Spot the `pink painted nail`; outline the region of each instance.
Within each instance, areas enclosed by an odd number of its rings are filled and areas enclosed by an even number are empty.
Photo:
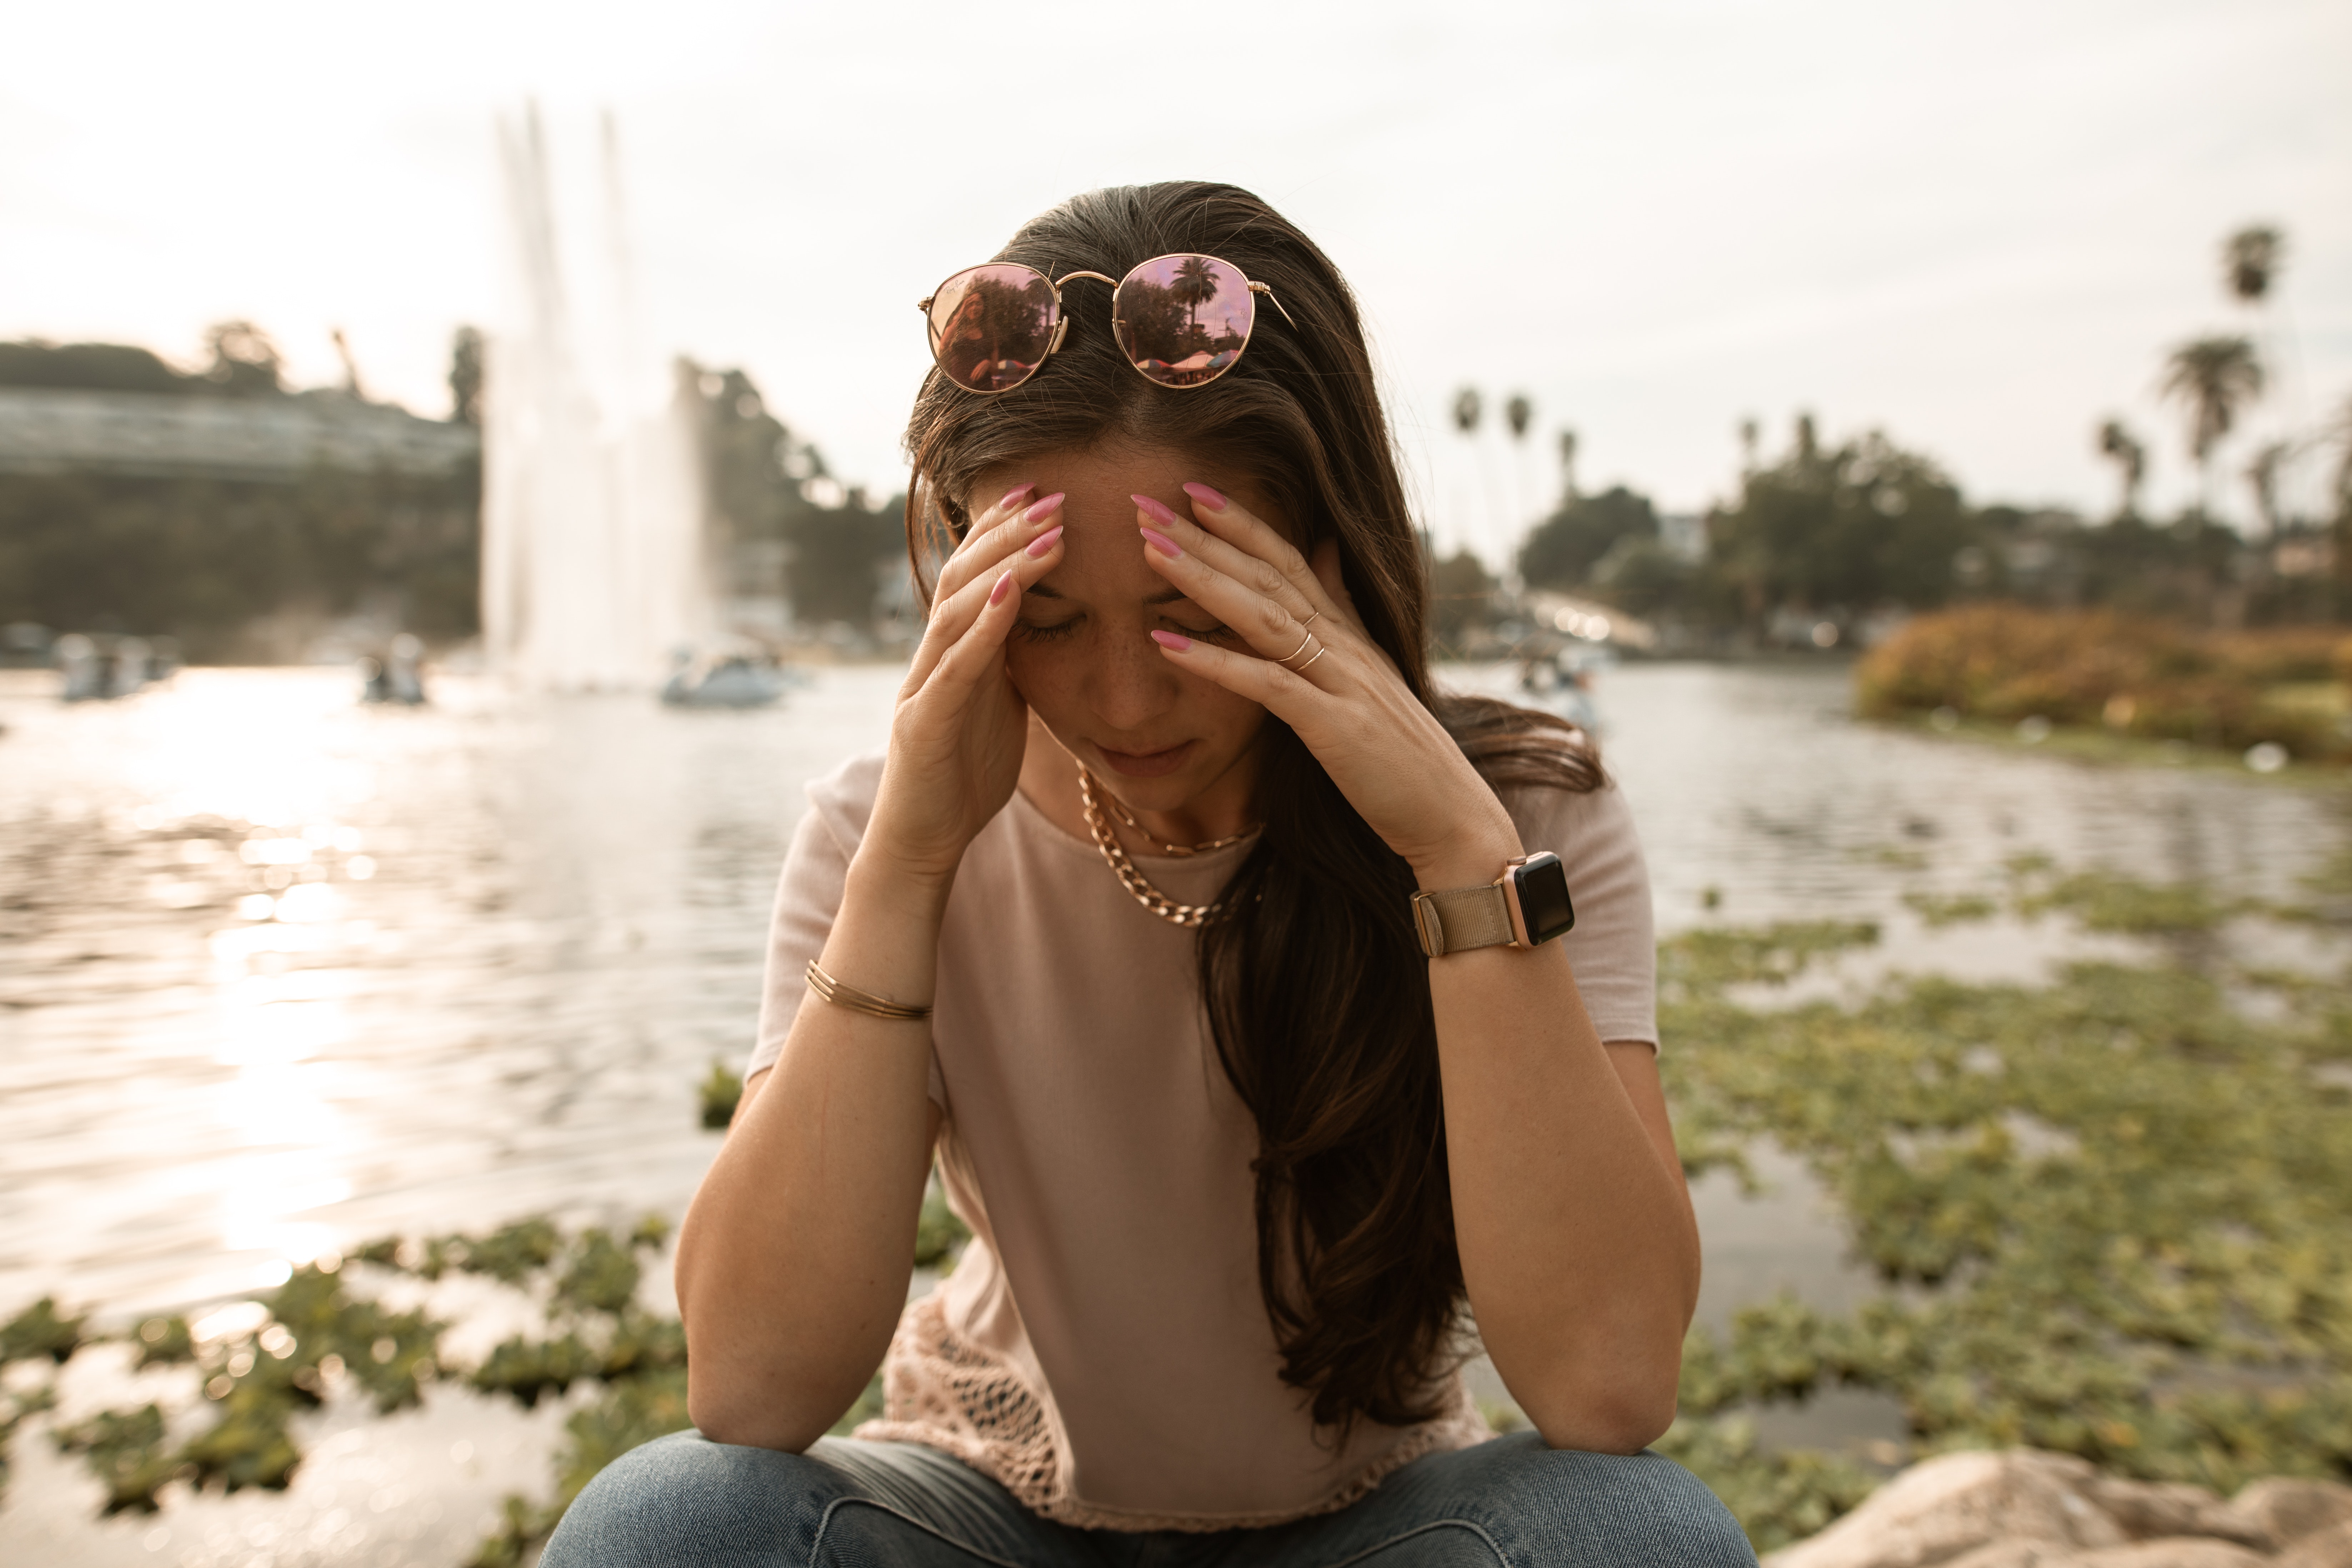
[[[1198,503],[1205,506],[1213,510],[1223,511],[1230,506],[1227,499],[1219,492],[1207,485],[1194,482],[1188,482],[1180,487]]]
[[[1139,531],[1151,545],[1166,557],[1172,559],[1181,557],[1182,552],[1173,540],[1148,526],[1139,526]]]
[[[1038,500],[1029,507],[1024,514],[1024,521],[1031,522],[1038,521],[1050,515],[1060,506],[1064,499],[1064,492],[1055,492]]]
[[[1153,630],[1149,635],[1163,648],[1179,652],[1187,650],[1192,646],[1191,639],[1179,634],[1161,630]]]
[[[1034,490],[1035,485],[1032,482],[1020,485],[1008,491],[999,504],[999,510],[1009,510],[1018,504]]]
[[[1026,549],[1027,555],[1033,558],[1041,558],[1047,554],[1065,531],[1065,525],[1057,525],[1032,542]]]
[[[989,604],[992,605],[1000,604],[1004,600],[1014,586],[1014,577],[1008,572],[1000,576],[989,595]]]
[[[1140,510],[1164,525],[1175,525],[1179,521],[1171,510],[1155,499],[1139,494],[1130,496]]]

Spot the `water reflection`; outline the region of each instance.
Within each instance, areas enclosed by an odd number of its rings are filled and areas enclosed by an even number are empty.
[[[1024,265],[999,264],[966,269],[947,280],[932,297],[927,314],[932,353],[945,374],[963,387],[986,392],[1006,390],[1028,379],[1051,348],[1060,311],[1051,286],[1043,276]]]
[[[1245,278],[1234,268],[1212,257],[1187,254],[1160,257],[1135,268],[1119,285],[1115,299],[1117,341],[1130,362],[1150,379],[1166,385],[1188,386],[1215,379],[1239,357],[1253,331],[1255,302]]]
[[[453,678],[425,710],[355,706],[343,671],[184,671],[171,689],[68,709],[30,683],[0,690],[0,1303],[55,1291],[124,1312],[177,1305],[271,1284],[292,1264],[381,1232],[487,1225],[538,1209],[584,1216],[682,1207],[713,1146],[698,1127],[693,1089],[713,1057],[738,1059],[750,1040],[774,875],[807,778],[882,739],[897,670],[835,670],[776,710],[692,711],[623,697],[509,700]],[[1663,923],[1861,913],[1887,921],[1894,962],[1973,971],[2029,969],[2048,952],[2043,934],[2015,925],[1928,937],[1899,903],[1906,888],[1973,886],[2026,848],[2163,877],[2202,875],[2275,897],[2342,830],[2330,798],[2210,773],[2103,771],[1846,724],[1839,672],[1652,666],[1601,676],[1611,766],[1624,782],[1649,847]],[[1711,1252],[1754,1241],[1736,1204],[1714,1222]],[[1465,677],[1510,685],[1506,668]]]

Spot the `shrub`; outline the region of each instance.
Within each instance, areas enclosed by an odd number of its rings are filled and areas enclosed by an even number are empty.
[[[1917,617],[1867,656],[1856,671],[1857,707],[1866,715],[1884,717],[1942,707],[1985,721],[2011,722],[2032,716],[2156,739],[2175,739],[2235,749],[2270,741],[2307,760],[2352,752],[2342,724],[2342,693],[2328,685],[2352,672],[2352,642],[2340,628],[2296,627],[2216,634],[2108,611],[2055,612],[1990,603]]]

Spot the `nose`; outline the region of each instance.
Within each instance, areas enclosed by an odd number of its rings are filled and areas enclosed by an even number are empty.
[[[1143,730],[1174,706],[1179,697],[1179,673],[1159,653],[1140,625],[1120,627],[1097,638],[1087,669],[1086,695],[1089,708],[1103,725],[1116,733],[1132,734]]]

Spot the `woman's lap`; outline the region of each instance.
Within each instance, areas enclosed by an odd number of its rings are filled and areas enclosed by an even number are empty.
[[[597,1478],[567,1513],[541,1560],[545,1568],[662,1563],[686,1568],[970,1568],[981,1563],[1048,1568],[1529,1568],[1533,1565],[1746,1565],[1755,1561],[1731,1516],[1685,1469],[1656,1455],[1622,1457],[1549,1450],[1526,1434],[1414,1461],[1349,1509],[1271,1529],[1204,1534],[1085,1531],[1037,1519],[993,1481],[923,1446],[824,1440],[805,1457],[713,1444],[683,1432],[633,1451]]]

